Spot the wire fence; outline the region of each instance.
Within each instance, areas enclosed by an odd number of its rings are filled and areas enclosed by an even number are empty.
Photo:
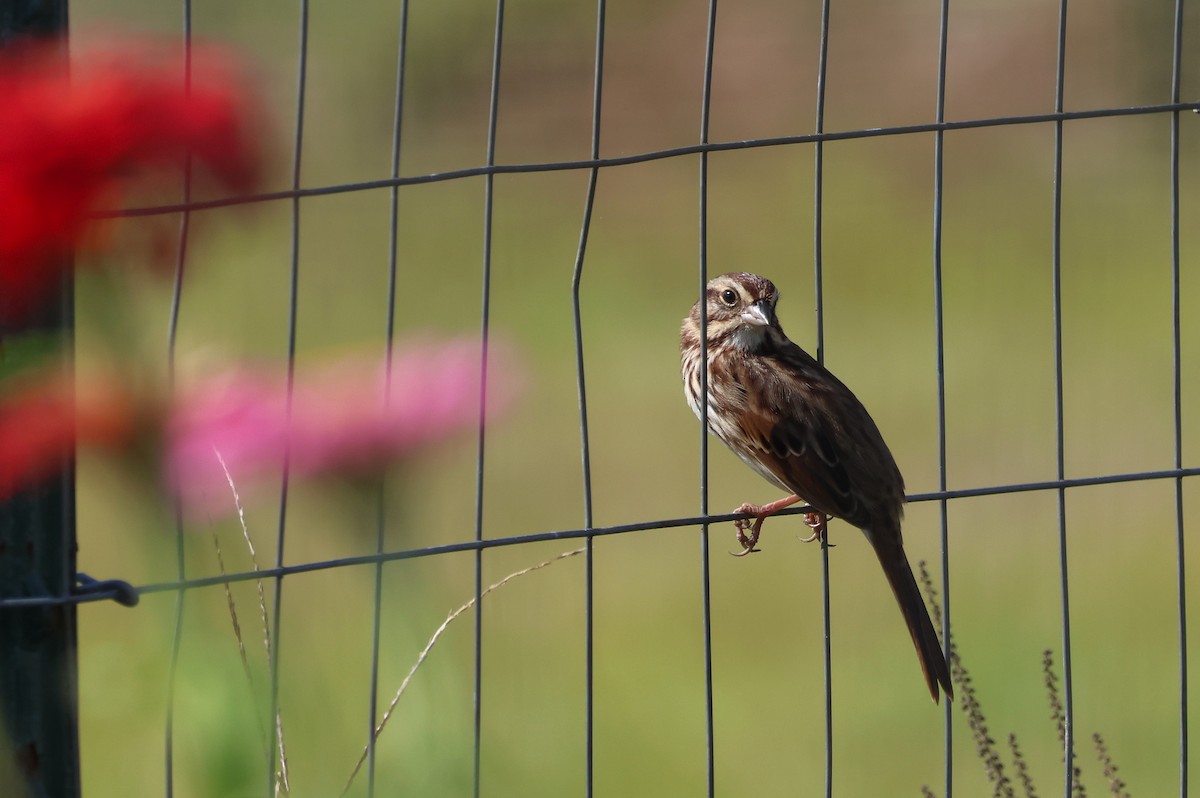
[[[937,490],[909,495],[909,503],[934,503],[940,520],[941,633],[946,640],[952,624],[952,600],[971,588],[954,583],[950,506],[956,500],[1044,491],[1056,495],[1064,733],[1062,795],[1073,796],[1078,776],[1072,771],[1080,742],[1076,726],[1072,620],[1085,610],[1071,603],[1067,498],[1071,491],[1085,487],[1151,481],[1172,485],[1174,496],[1178,659],[1171,674],[1162,662],[1161,676],[1171,682],[1178,708],[1179,795],[1189,794],[1189,727],[1185,483],[1200,474],[1185,458],[1185,278],[1181,254],[1181,139],[1188,136],[1200,103],[1184,101],[1184,2],[1175,3],[1170,101],[1151,105],[1067,109],[1065,94],[1069,13],[1065,0],[1059,2],[1053,110],[1042,113],[956,120],[947,118],[948,38],[953,10],[949,0],[941,1],[935,118],[925,123],[863,129],[826,130],[826,104],[831,25],[836,25],[837,3],[821,3],[816,102],[812,133],[735,141],[710,140],[715,46],[722,34],[716,1],[708,2],[698,131],[695,144],[611,156],[602,153],[607,2],[596,2],[589,157],[573,161],[506,163],[496,157],[507,9],[505,0],[496,2],[484,163],[435,173],[405,174],[402,169],[410,3],[400,0],[389,175],[385,178],[315,186],[303,179],[312,11],[308,0],[300,0],[294,74],[296,89],[289,188],[247,196],[193,200],[190,177],[180,202],[101,213],[106,218],[178,215],[180,222],[174,284],[167,337],[167,358],[173,381],[185,274],[192,254],[192,219],[204,210],[241,205],[286,204],[290,210],[290,260],[286,356],[288,385],[294,385],[298,346],[298,294],[301,277],[301,241],[313,219],[306,203],[318,197],[387,190],[391,209],[387,259],[386,349],[390,363],[398,327],[397,293],[405,244],[398,223],[403,188],[428,184],[483,179],[482,259],[478,332],[482,347],[482,399],[486,400],[494,286],[493,260],[498,176],[575,171],[587,176],[571,280],[571,309],[582,479],[583,523],[575,528],[533,531],[502,537],[488,536],[484,512],[490,426],[481,413],[476,441],[473,530],[452,543],[398,549],[388,546],[389,510],[382,490],[373,499],[374,551],[313,561],[295,561],[288,547],[294,489],[286,459],[281,475],[273,562],[263,567],[199,577],[189,575],[186,523],[177,511],[175,577],[134,586],[137,595],[175,594],[175,604],[164,750],[165,794],[175,794],[174,758],[181,745],[174,713],[182,685],[176,682],[190,595],[204,588],[270,579],[268,615],[274,650],[269,669],[269,718],[279,717],[280,687],[291,657],[284,617],[285,586],[302,574],[373,565],[372,631],[365,792],[374,796],[380,757],[374,734],[388,690],[381,680],[387,563],[465,553],[474,555],[472,795],[490,793],[482,762],[485,679],[485,551],[552,541],[579,541],[584,545],[583,597],[584,737],[581,790],[590,797],[597,788],[596,611],[597,541],[610,536],[685,527],[699,531],[700,554],[695,573],[702,605],[704,693],[694,698],[703,704],[705,793],[720,793],[717,754],[721,717],[715,708],[710,530],[738,516],[712,512],[708,435],[701,429],[696,515],[595,526],[589,394],[584,288],[598,185],[610,169],[672,158],[698,162],[696,291],[716,272],[709,259],[710,157],[721,152],[802,146],[813,153],[813,268],[817,355],[825,352],[826,145],[836,142],[891,137],[926,137],[933,143],[932,269],[938,465]],[[1055,465],[1053,478],[953,489],[949,480],[943,239],[946,198],[944,175],[947,137],[962,131],[1039,125],[1053,127],[1053,164],[1045,178],[1053,193],[1050,264],[1053,316]],[[1172,303],[1170,341],[1173,363],[1173,462],[1170,468],[1072,476],[1066,457],[1063,250],[1064,126],[1120,117],[1152,117],[1170,128],[1169,174],[1161,187],[1170,200],[1169,238]],[[824,795],[833,796],[840,769],[863,764],[834,758],[836,702],[829,551],[822,550],[824,650]],[[57,594],[0,600],[6,611],[115,599],[133,600],[118,581]],[[944,705],[944,771],[940,794],[954,794],[957,707]],[[263,794],[279,793],[281,728],[272,723]],[[184,0],[183,36],[191,42],[194,3]],[[691,299],[677,296],[670,307],[687,307]],[[89,695],[80,696],[86,713]]]

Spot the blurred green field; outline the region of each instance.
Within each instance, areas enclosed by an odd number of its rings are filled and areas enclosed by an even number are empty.
[[[1053,125],[959,131],[946,135],[943,245],[947,485],[956,489],[1056,477],[1052,249]],[[1072,478],[1174,466],[1169,118],[1158,114],[1066,123],[1061,234],[1065,471]],[[679,390],[677,328],[697,292],[699,159],[693,155],[602,171],[581,287],[596,526],[697,515],[700,508],[700,434]],[[933,263],[933,135],[911,135],[826,144],[823,243],[826,362],[856,391],[882,428],[914,494],[939,487]],[[1133,796],[1179,792],[1179,654],[1173,481],[1071,489],[1066,496],[1077,741],[1087,788],[1104,792],[1089,736],[1100,731]],[[571,171],[496,177],[490,328],[525,352],[530,380],[522,403],[487,433],[483,517],[487,538],[580,527],[585,521],[570,289],[588,174]],[[595,795],[703,795],[706,776],[701,531],[684,527],[605,537],[594,542]],[[824,781],[820,550],[797,543],[804,528],[793,519],[767,523],[762,555],[734,560],[731,527],[711,529],[715,792],[722,796],[820,795]],[[948,503],[954,633],[996,740],[1017,734],[1041,795],[1061,791],[1061,763],[1040,669],[1046,647],[1062,662],[1057,493],[1031,492]],[[484,600],[481,794],[561,797],[585,791],[585,561],[578,556],[514,581]],[[943,714],[930,703],[893,600],[860,533],[839,523],[832,529],[835,795],[943,795]],[[374,569],[366,566],[291,576],[284,581],[279,694],[293,796],[337,795],[367,738]],[[267,678],[252,583],[233,586],[254,678],[244,676],[223,590],[212,586],[187,593],[175,697],[175,793],[182,798],[265,794]],[[87,797],[161,795],[174,594],[152,593],[134,610],[97,604],[80,609],[80,681],[84,792]],[[287,344],[290,204],[196,213],[179,329],[179,369],[195,374],[231,356],[282,362]],[[396,3],[312,4],[302,184],[316,187],[388,176],[398,17]],[[716,153],[709,158],[708,271],[755,270],[778,282],[784,328],[811,352],[815,344],[812,145]],[[514,164],[588,157],[595,12],[592,4],[522,0],[507,4],[496,160]],[[601,154],[610,157],[697,142],[706,4],[609,2]],[[300,207],[299,371],[346,351],[384,351],[390,195],[377,189],[305,200]],[[494,6],[453,2],[412,4],[401,169],[408,176],[484,163]],[[711,140],[736,140],[812,132],[820,3],[722,3],[717,22]],[[930,122],[935,114],[938,4],[833,3],[826,130]],[[399,193],[399,334],[477,334],[482,296],[484,179],[475,178],[405,188]],[[453,623],[410,685],[378,746],[377,795],[472,795],[473,615]],[[1028,2],[951,4],[947,119],[1053,111],[1057,4]],[[1068,110],[1168,102],[1172,13],[1164,4],[1072,4],[1064,101]],[[89,453],[80,462],[80,569],[141,584],[175,579],[174,525],[145,473]],[[240,46],[260,69],[274,165],[269,189],[289,186],[299,17],[295,3],[195,2],[195,34]],[[473,539],[476,447],[468,435],[394,471],[387,483],[389,550]],[[475,592],[472,553],[393,562],[384,566],[381,710],[441,621]],[[149,381],[164,379],[169,287],[163,283],[114,287],[84,276],[79,297],[81,364],[115,357]],[[291,490],[284,561],[296,563],[373,551],[376,506],[370,491],[302,482]],[[1200,446],[1196,213],[1199,118],[1180,118],[1183,465]],[[70,10],[78,41],[125,29],[178,33],[180,9],[147,0],[78,0]],[[251,566],[236,521],[191,525],[185,544],[188,577],[217,574],[213,534],[231,571]],[[711,510],[776,498],[768,486],[713,441]],[[573,541],[491,549],[483,557],[485,585],[576,546]],[[905,528],[910,560],[939,563],[939,507],[914,503]],[[954,713],[955,794],[991,794],[962,716]],[[261,565],[274,562],[278,498],[262,495],[245,507]],[[1183,97],[1196,94],[1197,9],[1187,6]],[[1199,529],[1200,482],[1182,482],[1187,528]],[[174,231],[174,218],[124,222],[132,230]],[[1188,574],[1197,573],[1197,546],[1189,541]]]

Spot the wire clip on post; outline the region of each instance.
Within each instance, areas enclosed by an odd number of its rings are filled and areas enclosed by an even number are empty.
[[[101,600],[107,598],[127,607],[135,607],[139,602],[140,598],[138,593],[132,585],[122,580],[96,580],[84,573],[80,572],[76,574],[76,586],[71,595],[80,597],[80,601]]]
[[[24,595],[9,597],[0,597],[0,610],[29,609],[81,604],[96,601],[110,600],[127,607],[134,607],[140,602],[140,595],[137,589],[124,580],[96,580],[84,573],[76,573],[74,578],[75,586],[66,595],[52,595],[41,589],[29,591]]]

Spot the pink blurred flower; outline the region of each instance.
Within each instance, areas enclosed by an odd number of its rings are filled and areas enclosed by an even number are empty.
[[[336,362],[312,373],[296,375],[290,425],[287,416],[287,389],[284,375],[243,368],[183,389],[180,400],[167,419],[165,460],[168,483],[189,510],[224,513],[233,509],[228,481],[231,477],[239,492],[279,479],[286,450],[291,477],[370,472],[462,430],[476,426],[480,417],[480,349],[477,341],[413,341],[394,352],[389,397],[385,404],[386,373],[384,362],[355,359]],[[520,367],[507,347],[493,345],[488,354],[488,416],[508,408],[518,389]]]
[[[123,180],[146,169],[180,168],[188,151],[224,185],[236,191],[249,191],[260,177],[260,155],[250,131],[253,106],[245,77],[227,55],[200,47],[193,53],[191,90],[184,88],[181,53],[142,39],[112,42],[106,50],[77,57],[69,72],[62,54],[65,44],[18,46],[0,56],[0,325],[26,322],[48,298],[64,256],[82,241],[89,216],[101,202],[116,204]]]

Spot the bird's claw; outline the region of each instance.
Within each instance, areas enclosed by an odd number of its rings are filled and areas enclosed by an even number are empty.
[[[753,523],[748,519],[739,519],[734,521],[738,543],[743,548],[737,552],[729,552],[733,556],[741,557],[762,550],[755,548],[761,530],[762,519],[756,519]]]
[[[828,546],[827,539],[827,526],[828,516],[820,512],[810,512],[803,515],[803,523],[814,531],[810,536],[803,538],[801,542],[808,543],[816,541],[820,541],[823,545]]]
[[[760,515],[762,508],[748,504],[743,504],[733,512],[738,513],[747,513],[756,516],[752,519],[735,519],[734,524],[738,542],[742,549],[737,552],[730,552],[731,555],[741,557],[761,550],[755,548],[761,533],[761,528],[766,516]]]

